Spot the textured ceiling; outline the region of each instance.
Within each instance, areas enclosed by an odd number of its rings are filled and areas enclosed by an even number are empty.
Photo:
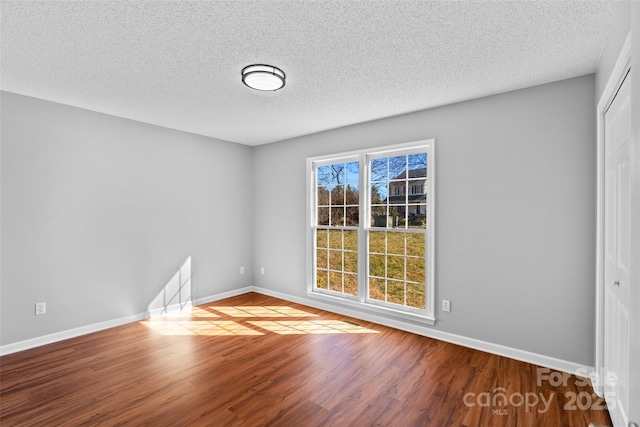
[[[595,72],[617,3],[609,1],[444,2],[428,1],[340,1],[220,1],[122,2],[118,1],[42,2],[1,2],[1,89],[118,116],[249,145],[256,145]],[[268,63],[282,68],[287,74],[287,86],[274,97],[257,96],[241,83],[240,69],[252,63]]]

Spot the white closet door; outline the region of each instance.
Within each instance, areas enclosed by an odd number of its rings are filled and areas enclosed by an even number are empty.
[[[605,116],[605,197],[604,230],[605,250],[604,351],[605,397],[614,426],[627,426],[629,413],[629,349],[630,337],[629,333],[630,281],[630,189],[631,123],[629,78],[626,78]]]

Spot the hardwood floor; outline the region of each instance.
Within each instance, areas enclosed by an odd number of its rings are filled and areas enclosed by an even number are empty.
[[[598,403],[591,386],[572,376],[556,388],[548,380],[538,381],[537,366],[306,307],[255,293],[250,293],[194,308],[191,315],[138,322],[6,356],[0,357],[0,425],[5,426],[93,425],[216,426],[585,426],[592,422],[611,426],[607,410],[590,409]]]

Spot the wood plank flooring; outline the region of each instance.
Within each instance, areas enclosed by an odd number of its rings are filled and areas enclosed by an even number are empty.
[[[547,381],[538,381],[536,366],[253,293],[249,293],[194,308],[192,314],[138,322],[6,356],[0,358],[0,426],[121,426],[392,426],[587,426],[590,422],[611,425],[606,409],[601,409],[590,385],[573,376],[556,388]]]

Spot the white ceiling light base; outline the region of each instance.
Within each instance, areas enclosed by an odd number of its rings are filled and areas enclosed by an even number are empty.
[[[242,69],[242,82],[251,89],[264,92],[274,92],[285,87],[286,74],[280,69],[271,65],[261,64],[253,64]]]

